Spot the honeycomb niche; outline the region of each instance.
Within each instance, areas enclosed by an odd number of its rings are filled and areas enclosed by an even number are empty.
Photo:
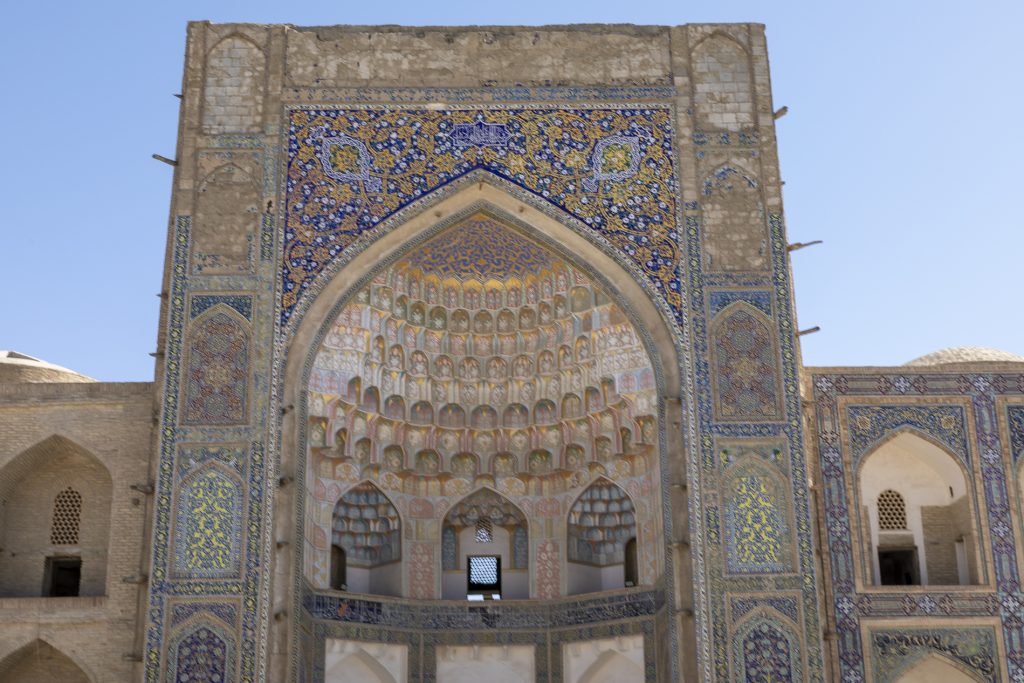
[[[658,505],[656,395],[652,366],[638,334],[624,311],[580,268],[488,214],[478,213],[457,223],[380,272],[369,285],[352,295],[333,321],[317,353],[308,386],[308,443],[305,574],[312,587],[429,599],[543,598],[653,584],[663,571]],[[497,570],[497,583],[476,591],[468,571],[473,561]],[[610,537],[593,538],[595,521],[612,515],[618,520]],[[362,580],[371,557],[375,580]],[[358,580],[348,582],[343,562]]]

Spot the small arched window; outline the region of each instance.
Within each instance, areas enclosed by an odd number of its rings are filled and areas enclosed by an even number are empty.
[[[79,541],[79,534],[82,498],[80,493],[69,487],[57,494],[54,503],[50,540],[52,545],[77,545]]]
[[[907,529],[906,505],[901,493],[888,489],[881,492],[878,497],[878,518],[880,531],[895,531]]]

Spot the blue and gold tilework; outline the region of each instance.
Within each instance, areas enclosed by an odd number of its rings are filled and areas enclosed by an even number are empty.
[[[678,307],[681,300],[677,275],[678,243],[670,108],[647,105],[631,108],[586,108],[570,109],[514,108],[426,110],[406,109],[294,109],[289,116],[281,322],[287,322],[304,291],[328,264],[360,236],[402,208],[475,169],[483,169],[517,185],[560,208],[600,234],[639,265],[671,305]]]

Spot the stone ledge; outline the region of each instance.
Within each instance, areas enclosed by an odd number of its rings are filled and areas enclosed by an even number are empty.
[[[9,615],[0,616],[0,621],[9,624],[19,620],[30,621],[56,617],[63,621],[79,617],[92,620],[106,616],[104,612],[108,602],[108,596],[91,596],[87,597],[0,597],[0,614],[9,611],[17,612],[17,616]]]

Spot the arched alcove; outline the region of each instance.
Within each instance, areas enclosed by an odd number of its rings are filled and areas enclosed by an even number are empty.
[[[306,566],[314,585],[338,585],[338,574],[329,567],[333,543],[323,525],[323,499],[312,492],[344,489],[355,477],[373,483],[401,509],[419,496],[443,511],[447,500],[482,484],[501,488],[512,503],[545,490],[545,504],[568,508],[580,477],[590,478],[590,467],[612,468],[620,484],[660,491],[657,381],[643,333],[602,283],[551,245],[532,239],[523,228],[480,208],[465,214],[415,248],[383,265],[331,310],[314,358],[306,402],[308,431],[307,505],[322,510],[307,519],[308,547],[315,548]],[[432,589],[418,583],[413,593],[465,597],[466,587],[457,588],[452,574],[462,565],[449,566],[443,525],[410,527],[410,540],[421,558],[430,552],[439,570]],[[504,598],[530,596],[530,573],[525,564],[511,563],[503,557]],[[655,549],[640,548],[647,561],[630,563],[634,584],[642,574],[651,581],[665,562]],[[525,546],[537,540],[497,525],[501,543]],[[655,538],[662,522],[656,505],[645,505],[640,514]],[[381,396],[410,405],[409,415],[379,413]],[[347,559],[346,585],[352,590],[352,550],[338,545]],[[616,566],[623,575],[625,538],[621,540]],[[561,580],[546,572],[555,585],[544,590],[563,591]],[[411,565],[402,570],[406,587],[411,585]],[[568,540],[558,534],[552,541],[565,548]],[[330,444],[329,433],[345,433]],[[454,544],[463,544],[461,527]],[[558,364],[551,349],[560,347]]]
[[[296,563],[315,587],[329,582],[324,539],[309,520],[324,518],[320,491],[344,490],[347,482],[369,478],[391,497],[404,516],[422,520],[409,529],[406,557],[425,569],[406,576],[408,595],[426,599],[442,597],[441,523],[451,500],[483,485],[494,487],[533,516],[535,509],[566,510],[579,490],[577,481],[612,469],[614,480],[626,490],[642,492],[643,538],[651,539],[650,549],[641,552],[638,573],[646,583],[659,578],[669,560],[661,543],[664,501],[660,473],[667,447],[683,453],[680,432],[670,430],[664,443],[658,395],[679,395],[676,329],[666,322],[646,282],[581,234],[489,182],[475,183],[475,176],[456,183],[451,195],[424,213],[382,227],[345,267],[331,270],[307,291],[286,328],[289,346],[281,397],[301,408],[283,420],[282,471],[294,467],[301,475],[295,528],[301,536]],[[307,391],[309,377],[330,369],[316,358],[322,343],[333,336],[335,323],[361,325],[379,315],[369,334],[406,345],[406,370],[395,382],[410,408],[422,401],[421,420],[396,424],[390,441],[376,441],[375,452],[383,452],[389,444],[402,447],[408,460],[401,470],[334,457],[305,439],[320,418],[320,406],[330,406],[331,421],[348,412],[345,401]],[[480,212],[551,251],[574,272],[573,286],[594,285],[590,310],[570,311],[568,291],[559,293],[557,281],[533,290],[523,278],[509,278],[506,289],[470,277],[453,291],[407,271],[392,279],[385,272],[432,239]],[[540,539],[528,539],[538,553],[530,568],[531,591],[534,596],[553,597],[564,594],[565,539],[561,528]],[[591,332],[591,350],[582,354],[588,364],[616,360],[615,371],[589,376],[574,353],[578,333]],[[474,425],[474,406],[464,403],[466,381],[478,380],[478,402],[493,408],[499,423],[492,429],[484,416]],[[436,413],[448,403],[463,403],[467,426],[439,428]],[[480,469],[475,479],[449,468],[463,452],[477,455]],[[437,450],[441,469],[434,474],[415,470],[416,453]],[[377,381],[372,359],[362,352],[350,362],[365,383]],[[559,408],[567,393],[586,398],[580,417],[563,417]],[[532,412],[542,398],[555,405],[553,424],[535,425]],[[582,470],[563,468],[578,458],[562,458],[568,444],[582,446],[585,456]],[[526,350],[532,349],[532,372],[516,378],[514,360]],[[438,305],[448,309],[446,330],[431,329],[431,313]],[[451,377],[434,368],[440,355],[453,359]],[[529,467],[537,451],[549,453],[548,467]],[[641,438],[641,417],[649,419],[651,438]],[[573,316],[592,315],[601,306],[602,317],[584,323]],[[462,311],[466,310],[471,331],[459,332]],[[393,299],[378,301],[375,292],[391,289]],[[567,353],[540,355],[540,351],[562,346]],[[294,453],[304,453],[309,460],[299,465],[293,462]],[[558,327],[577,330],[575,334],[550,334]],[[522,315],[522,306],[533,306],[534,315]],[[498,321],[506,307],[514,316]],[[499,332],[499,323],[516,333]],[[687,582],[688,563],[680,572]],[[350,304],[367,307],[359,313]]]
[[[0,597],[105,596],[113,480],[102,462],[82,446],[62,436],[54,435],[29,448],[7,463],[0,473]]]
[[[203,126],[206,132],[213,134],[247,132],[258,129],[262,118],[262,96],[265,85],[265,58],[260,48],[247,37],[235,34],[228,36],[216,44],[207,55],[203,93]],[[237,102],[249,102],[249,106],[239,107]]]
[[[19,648],[0,661],[0,679],[6,683],[52,683],[57,680],[63,683],[92,683],[93,679],[72,659],[45,641],[37,639]]]
[[[887,439],[861,461],[858,474],[858,487],[864,556],[870,583],[877,585],[972,585],[980,582],[976,512],[972,492],[963,468],[957,458],[931,440],[911,430],[903,430]]]
[[[185,353],[185,367],[181,419],[184,424],[203,425],[232,425],[243,424],[248,420],[249,402],[249,386],[248,373],[250,349],[250,328],[248,322],[234,310],[224,305],[217,305],[205,312],[191,324]]]
[[[698,124],[705,130],[723,129],[737,131],[750,127],[754,121],[754,100],[748,53],[744,47],[732,37],[716,31],[695,46],[691,54],[692,76],[694,91],[694,106]]]
[[[401,521],[397,510],[389,498],[373,483],[364,482],[346,491],[335,504],[332,519],[330,570],[332,581],[331,588],[363,593],[399,596],[402,590],[401,560],[402,556]],[[334,586],[334,580],[343,576],[346,582]]]
[[[446,515],[442,527],[442,598],[447,599],[486,599],[499,598],[505,600],[529,597],[529,530],[526,515],[507,498],[491,489],[483,488],[471,494],[452,506]],[[477,581],[482,576],[490,577],[493,571],[495,581],[490,582]]]
[[[632,564],[634,575],[637,561],[637,532],[635,508],[632,500],[623,489],[608,479],[599,478],[582,491],[568,512],[566,540],[568,565],[567,570],[568,593],[572,595],[621,588],[626,585],[626,568]],[[633,557],[627,557],[627,549],[632,549]]]
[[[701,205],[703,213],[702,236],[705,249],[704,255],[708,270],[734,272],[766,270],[770,266],[768,241],[767,220],[762,192],[754,174],[733,161],[719,167],[704,179],[701,190]]]
[[[762,420],[776,418],[781,414],[781,381],[778,374],[779,362],[776,340],[770,321],[762,312],[745,303],[734,303],[719,313],[710,324],[710,350],[714,373],[712,390],[715,414],[726,420]]]

